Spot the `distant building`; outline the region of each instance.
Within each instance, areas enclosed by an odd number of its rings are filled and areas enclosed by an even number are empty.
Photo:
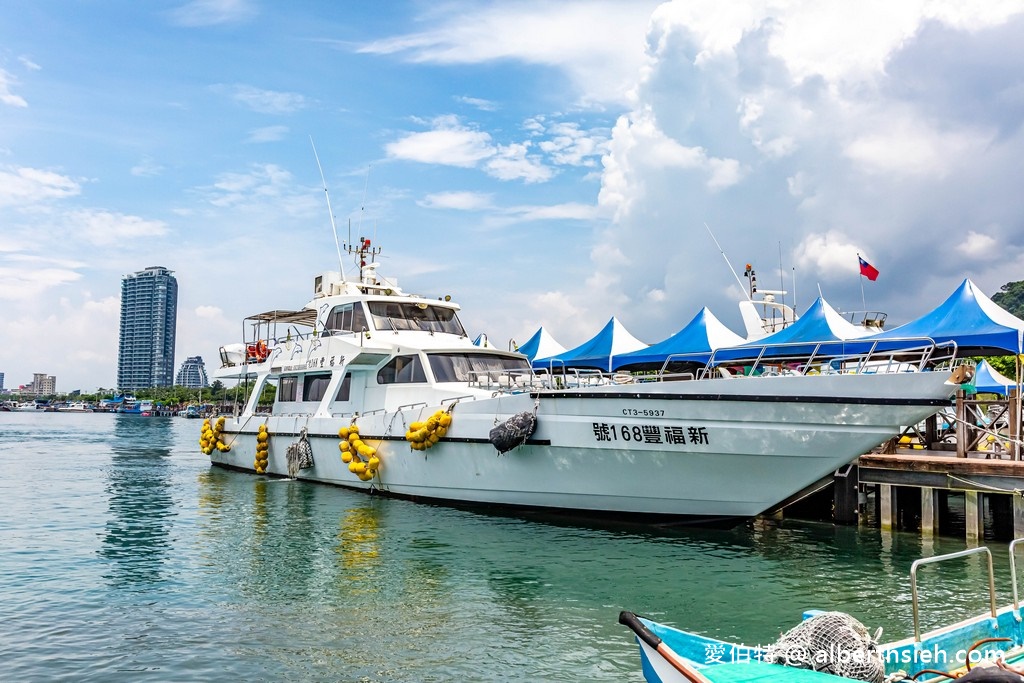
[[[209,386],[208,379],[203,360],[201,356],[196,356],[192,357],[188,357],[182,364],[178,372],[175,383],[177,385],[189,388],[205,388]]]
[[[52,395],[56,393],[56,376],[49,376],[44,373],[33,373],[33,381],[29,384],[21,387],[22,393],[38,396]]]
[[[123,277],[122,282],[117,388],[123,392],[154,387],[171,386],[174,378],[174,361],[176,332],[177,282],[170,271],[161,266],[154,266]]]
[[[0,371],[0,392],[3,392],[4,388],[4,373]]]

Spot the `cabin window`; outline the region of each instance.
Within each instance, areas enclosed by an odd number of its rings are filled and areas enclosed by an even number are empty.
[[[297,376],[284,376],[281,377],[278,389],[278,402],[290,402],[296,400]]]
[[[421,383],[426,382],[424,370],[418,356],[414,355],[407,355],[403,356],[397,356],[387,363],[377,374],[377,384],[408,383]]]
[[[528,376],[530,368],[529,362],[522,358],[515,358],[483,353],[432,353],[427,356],[436,382],[464,382],[478,380],[487,375],[495,382],[501,374],[508,373]]]
[[[331,375],[326,372],[321,374],[310,374],[305,376],[304,380],[303,397],[303,401],[320,401],[325,395],[328,384],[330,383]]]
[[[368,307],[376,330],[403,330],[426,331],[455,334],[461,336],[467,336],[453,308],[421,302],[370,301]]]
[[[335,398],[335,401],[350,401],[351,385],[351,373],[346,373]]]
[[[368,328],[364,312],[361,303],[351,303],[335,307],[328,317],[326,324],[326,330],[344,331],[360,332]]]

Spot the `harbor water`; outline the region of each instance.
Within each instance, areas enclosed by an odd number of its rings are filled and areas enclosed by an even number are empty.
[[[764,645],[797,623],[806,608],[835,609],[851,613],[871,629],[884,626],[886,641],[912,634],[909,564],[918,557],[962,550],[964,541],[794,521],[751,521],[731,529],[647,528],[484,513],[371,496],[338,488],[215,469],[198,450],[199,420],[94,414],[0,412],[0,671],[10,681],[643,681],[633,634],[616,622],[623,608],[711,636]],[[925,630],[986,611],[985,564],[975,557],[922,569],[919,578]],[[995,554],[999,604],[1011,601],[1006,545],[989,544]]]

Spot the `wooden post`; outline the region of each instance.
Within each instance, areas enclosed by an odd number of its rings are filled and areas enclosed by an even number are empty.
[[[1012,496],[1013,534],[1014,538],[1019,538],[1024,537],[1024,496],[1015,492]]]
[[[893,527],[893,520],[895,508],[894,501],[894,491],[892,485],[884,484],[880,484],[878,488],[878,494],[880,505],[879,523],[881,529],[891,531]]]
[[[983,537],[983,517],[981,507],[982,502],[981,493],[974,491],[965,491],[965,513],[966,537],[968,541],[977,541]]]
[[[938,492],[933,487],[921,487],[921,534],[924,536],[932,536],[937,532],[939,527],[938,510]]]
[[[1021,398],[1018,394],[1016,387],[1009,389],[1008,398],[1008,420],[1011,448],[1011,456],[1012,460],[1017,461],[1021,460],[1021,449],[1019,443],[1021,431]]]
[[[955,432],[956,436],[957,454],[957,458],[966,458],[967,454],[968,438],[969,438],[966,426],[966,416],[965,393],[962,389],[957,389],[956,394],[955,415],[956,419]]]
[[[835,471],[834,482],[833,519],[834,523],[848,525],[857,524],[859,504],[858,493],[859,484],[858,469],[856,465],[852,464]]]
[[[924,448],[929,451],[937,440],[937,414],[933,414],[926,419],[925,423]]]

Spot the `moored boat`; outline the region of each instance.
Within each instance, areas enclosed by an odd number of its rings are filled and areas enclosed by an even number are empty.
[[[147,417],[153,415],[154,405],[152,401],[148,400],[140,400],[130,397],[126,397],[122,404],[116,411],[122,414],[142,416]]]
[[[754,516],[776,504],[943,406],[956,387],[947,371],[886,373],[817,373],[808,361],[780,376],[723,377],[718,374],[635,376],[569,371],[556,376],[535,374],[522,354],[474,345],[460,322],[456,302],[404,293],[395,281],[380,277],[372,260],[380,251],[363,238],[351,250],[359,270],[353,279],[329,272],[314,279],[314,299],[297,311],[276,310],[251,316],[243,327],[255,336],[221,348],[222,367],[213,374],[218,380],[249,380],[254,387],[240,415],[203,427],[201,446],[215,465],[432,501],[579,511],[631,520],[652,517],[712,519]],[[916,370],[932,369],[939,359],[933,344],[920,347]],[[307,467],[289,468],[289,446],[308,448]],[[269,385],[276,388],[271,414],[258,413],[258,399]],[[851,368],[858,359],[844,358],[841,366]]]
[[[57,408],[57,412],[75,412],[77,413],[92,412],[92,408],[86,403],[81,401],[71,402]]]
[[[633,631],[640,649],[641,667],[647,683],[788,682],[866,681],[878,683],[903,680],[932,681],[958,680],[983,682],[1024,681],[1024,615],[1019,604],[1015,568],[1015,547],[1024,540],[1019,538],[1009,545],[1014,602],[1000,609],[996,605],[995,585],[991,553],[986,546],[922,559],[913,562],[910,572],[913,636],[883,644],[852,617],[838,612],[808,612],[804,621],[768,647],[754,647],[717,640],[659,623],[623,610],[618,621]],[[916,573],[919,566],[980,554],[988,557],[988,612],[951,624],[921,635]]]

